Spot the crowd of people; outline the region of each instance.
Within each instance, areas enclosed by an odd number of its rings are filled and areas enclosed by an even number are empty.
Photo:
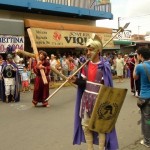
[[[49,95],[49,83],[53,82],[57,82],[63,80],[59,74],[51,71],[52,67],[68,78],[73,83],[78,85],[78,92],[77,99],[75,107],[75,111],[74,136],[73,144],[81,144],[82,141],[87,143],[88,150],[93,150],[93,144],[99,144],[99,150],[105,149],[112,150],[118,150],[118,142],[115,128],[109,133],[102,134],[97,132],[96,133],[88,128],[91,115],[93,111],[96,98],[100,88],[100,85],[103,84],[107,86],[113,86],[112,76],[117,76],[117,83],[121,83],[124,82],[124,78],[130,78],[131,91],[135,96],[139,97],[138,103],[137,103],[141,110],[142,124],[142,130],[144,135],[144,139],[140,142],[147,147],[150,147],[150,49],[143,47],[137,50],[136,52],[128,54],[124,54],[118,53],[119,54],[112,53],[110,54],[102,53],[102,44],[100,39],[95,36],[95,38],[91,39],[86,43],[87,51],[86,55],[80,54],[79,56],[75,55],[67,54],[62,55],[58,54],[57,55],[51,54],[49,57],[46,52],[42,50],[39,51],[39,61],[36,60],[36,57],[26,59],[26,62],[15,53],[7,53],[6,59],[5,61],[1,55],[0,58],[0,92],[0,98],[2,101],[7,103],[12,102],[20,102],[20,88],[23,92],[30,91],[30,81],[34,79],[34,87],[32,103],[35,107],[40,103],[45,107],[49,107],[47,99]],[[78,75],[73,74],[87,59],[90,60],[78,73]],[[47,84],[43,83],[46,79]],[[43,77],[42,70],[44,74],[45,79]],[[91,57],[95,54],[96,53],[95,57]],[[9,46],[8,49],[12,49]]]

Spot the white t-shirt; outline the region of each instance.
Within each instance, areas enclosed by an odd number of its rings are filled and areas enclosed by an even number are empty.
[[[57,63],[56,59],[52,59],[54,60],[50,60],[50,64],[54,69],[56,67]]]
[[[22,77],[22,81],[26,81],[29,80],[28,73],[26,72],[22,72],[21,77]]]

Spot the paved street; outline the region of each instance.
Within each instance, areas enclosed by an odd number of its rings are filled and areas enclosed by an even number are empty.
[[[47,108],[40,107],[33,107],[31,103],[32,97],[32,92],[21,93],[21,101],[18,103],[10,103],[8,104],[0,102],[0,150],[86,150],[86,146],[84,143],[80,146],[72,146],[73,126],[74,109],[76,90],[74,87],[65,87],[58,92],[50,101],[51,107]],[[149,150],[142,146],[143,145],[138,144],[140,139],[142,138],[140,129],[140,125],[137,125],[137,121],[140,119],[140,115],[136,103],[137,98],[131,95],[129,83],[129,79],[125,79],[125,83],[114,83],[115,87],[120,87],[129,89],[124,103],[117,121],[116,126],[120,148],[120,150]],[[95,146],[95,150],[99,150],[97,146]],[[55,89],[51,90],[51,94]]]

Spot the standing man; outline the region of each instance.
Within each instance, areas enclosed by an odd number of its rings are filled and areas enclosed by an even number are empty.
[[[54,68],[56,69],[57,63],[56,56],[53,54],[51,54],[50,65]],[[51,79],[51,83],[53,80],[53,84],[55,82],[57,82],[57,74],[53,72],[50,73]]]
[[[142,47],[137,50],[137,59],[135,59],[135,68],[133,74],[133,78],[136,80],[140,78],[141,86],[140,93],[140,97],[137,103],[141,110],[141,127],[143,135],[144,135],[144,139],[142,141],[141,139],[141,144],[147,147],[150,147],[150,49],[149,49],[145,47]],[[139,64],[139,61],[141,61],[143,62]]]
[[[64,54],[62,61],[62,70],[63,76],[64,74],[67,78],[69,69],[69,64],[68,60]]]
[[[124,60],[121,55],[122,54],[118,54],[118,56],[116,60],[116,70],[118,78],[118,83],[123,82],[123,76],[124,64]]]
[[[115,129],[113,129],[110,133],[106,133],[105,136],[106,139],[103,142],[100,137],[99,139],[100,133],[99,133],[89,130],[88,126],[89,122],[93,109],[100,87],[101,83],[102,84],[109,86],[113,86],[112,83],[112,79],[110,66],[109,62],[100,57],[100,53],[102,50],[102,43],[98,36],[96,34],[95,37],[88,40],[86,44],[87,48],[87,57],[90,58],[92,57],[94,53],[98,52],[94,58],[85,66],[83,67],[81,71],[81,75],[79,78],[73,77],[72,76],[72,81],[78,85],[78,91],[76,104],[75,111],[74,133],[74,137],[73,144],[81,144],[81,142],[86,142],[88,150],[94,150],[93,144],[95,144],[99,145],[99,150],[104,150],[104,146],[106,150],[117,150],[118,148],[118,143]]]
[[[46,60],[47,56],[47,53],[45,51],[41,50],[40,52],[39,50],[39,57],[40,61],[39,62],[35,61],[33,63],[33,70],[36,75],[35,79],[34,80],[34,88],[33,99],[32,103],[33,103],[35,107],[38,103],[38,102],[42,102],[42,103],[44,107],[48,107],[49,106],[47,101],[45,101],[49,95],[49,84],[50,78],[49,80],[50,68],[50,64],[48,60]],[[45,74],[48,82],[48,84],[44,84],[41,76],[40,69],[44,69]]]
[[[13,62],[13,58],[12,54],[8,54],[6,58],[7,58],[6,62],[3,63],[2,68],[2,75],[4,82],[4,92],[2,93],[6,94],[2,96],[4,97],[2,98],[4,102],[8,102],[7,103],[12,101],[17,102],[20,100],[19,82],[19,77],[17,65]]]

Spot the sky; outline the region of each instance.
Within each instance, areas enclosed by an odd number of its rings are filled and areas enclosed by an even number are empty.
[[[131,30],[132,35],[135,34],[145,34],[149,31],[150,33],[150,0],[110,0],[112,8],[113,20],[97,20],[96,22],[96,26],[101,27],[106,27],[116,29],[118,28],[118,16],[119,18],[120,26],[123,27],[126,23],[130,22],[130,24],[127,29],[130,30]]]

